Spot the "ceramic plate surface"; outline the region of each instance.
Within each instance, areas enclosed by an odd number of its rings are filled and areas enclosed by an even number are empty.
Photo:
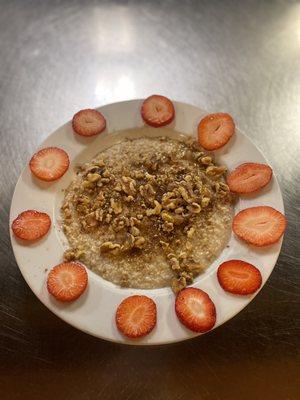
[[[75,174],[75,167],[79,164],[88,161],[99,152],[126,137],[151,136],[171,136],[182,134],[191,134],[196,137],[198,121],[208,113],[197,107],[175,101],[176,118],[171,125],[161,128],[146,127],[140,116],[140,107],[143,100],[133,100],[107,105],[98,109],[107,119],[107,128],[102,134],[89,138],[81,137],[73,133],[70,121],[54,132],[41,144],[40,148],[51,146],[62,147],[69,155],[71,164],[68,172],[58,181],[49,183],[38,181],[32,175],[27,165],[23,171],[17,183],[12,201],[10,215],[10,224],[19,213],[30,208],[48,213],[52,220],[51,230],[43,239],[32,244],[23,244],[11,234],[12,245],[19,268],[27,283],[38,298],[54,313],[66,322],[83,331],[97,337],[112,341],[133,344],[162,344],[181,341],[196,336],[181,325],[176,316],[174,309],[174,295],[170,288],[150,290],[128,289],[118,287],[88,270],[89,282],[88,289],[78,300],[70,304],[59,303],[48,294],[45,283],[48,271],[55,265],[61,262],[63,253],[67,246],[65,237],[61,230],[60,207],[63,197],[63,191],[69,184]],[[215,304],[217,312],[216,327],[224,323],[243,309],[255,296],[235,296],[225,292],[218,283],[216,272],[221,262],[234,258],[252,263],[260,269],[264,284],[272,272],[280,252],[282,239],[274,245],[264,248],[255,248],[242,242],[232,234],[229,245],[206,271],[196,279],[193,285],[207,292]],[[157,326],[147,337],[137,340],[126,340],[118,331],[115,325],[115,311],[120,302],[126,297],[133,294],[145,294],[153,299],[157,306]],[[214,152],[217,162],[224,164],[231,170],[241,163],[250,162],[267,163],[266,159],[251,141],[237,129],[235,135],[225,147]],[[245,208],[260,205],[268,205],[284,213],[283,203],[280,188],[274,175],[271,183],[257,194],[239,199],[235,206],[235,213]]]

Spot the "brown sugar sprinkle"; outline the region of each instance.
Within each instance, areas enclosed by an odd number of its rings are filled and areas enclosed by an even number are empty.
[[[80,168],[76,178],[67,190],[62,208],[64,230],[71,246],[65,253],[65,261],[81,259],[86,265],[104,278],[120,285],[129,287],[150,288],[170,285],[175,292],[193,282],[194,278],[199,275],[227,244],[231,217],[231,196],[224,180],[225,167],[216,165],[211,155],[206,155],[193,139],[176,140],[167,138],[142,138],[133,140],[126,140],[101,153],[93,160]],[[215,247],[209,242],[217,238]]]

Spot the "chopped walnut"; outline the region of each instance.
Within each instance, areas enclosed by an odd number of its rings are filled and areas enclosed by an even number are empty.
[[[100,222],[103,220],[103,210],[98,209],[98,210],[95,211],[95,219]]]
[[[141,185],[139,188],[140,193],[146,200],[151,201],[153,200],[156,193],[152,185],[148,183],[145,185]]]
[[[206,197],[211,198],[212,194],[210,190],[207,186],[204,185],[201,190],[201,192],[202,196]]]
[[[173,216],[168,213],[164,211],[164,212],[161,213],[161,217],[164,221],[172,223],[174,223],[174,219]]]
[[[97,173],[88,173],[87,177],[88,181],[93,182],[93,183],[96,182],[100,179],[101,179],[101,175]]]
[[[129,221],[129,225],[132,227],[136,225],[140,225],[141,221],[140,223],[140,220],[134,217],[130,217]]]
[[[140,230],[137,228],[133,226],[131,229],[131,234],[134,236],[138,236],[140,234]]]
[[[208,156],[204,156],[206,157],[202,157],[200,160],[202,164],[206,165],[210,165],[212,162],[212,157]]]
[[[147,172],[145,174],[146,179],[151,182],[154,183],[156,179],[156,176],[154,175],[152,175]]]
[[[201,201],[201,207],[204,208],[208,206],[210,202],[210,198],[206,197],[203,197]]]
[[[116,253],[120,250],[121,246],[119,244],[111,242],[107,241],[109,242],[105,242],[100,245],[100,251],[103,252],[111,252]]]
[[[143,179],[144,177],[144,172],[140,170],[136,171],[135,171],[134,175],[136,179]]]
[[[160,243],[164,250],[168,250],[169,248],[169,243],[168,243],[164,241],[160,240]]]
[[[186,265],[185,263],[185,267],[190,273],[191,271],[194,275],[198,275],[200,272],[204,271],[202,270],[204,269],[202,265],[198,263],[187,263]]]
[[[110,222],[112,218],[112,216],[109,212],[106,216],[105,220],[107,223],[111,223]]]
[[[122,207],[120,203],[115,201],[112,197],[110,200],[111,207],[114,213],[116,214],[120,214],[122,211]]]
[[[180,265],[178,259],[175,257],[171,257],[169,261],[170,261],[171,269],[175,271],[181,270],[180,269]]]
[[[183,216],[179,215],[174,215],[173,217],[173,221],[174,225],[178,225],[182,224],[185,220]]]
[[[85,253],[84,251],[76,248],[77,249],[69,249],[65,251],[63,257],[64,261],[72,261],[80,259]]]
[[[114,191],[121,192],[122,190],[122,186],[120,182],[118,182],[114,188]]]
[[[90,189],[94,188],[94,183],[87,180],[85,182],[84,180],[82,184],[84,189]]]
[[[168,252],[167,257],[170,261],[171,258],[176,258],[176,255],[173,253],[169,253]]]
[[[193,237],[195,232],[195,229],[196,228],[192,227],[187,231],[187,236],[188,238],[192,238]]]
[[[227,171],[227,168],[224,166],[208,166],[206,169],[206,173],[208,176],[215,177],[219,176],[223,174]]]
[[[191,213],[196,214],[200,213],[201,209],[201,206],[197,203],[193,202],[192,204],[187,206],[187,208]]]
[[[105,169],[102,174],[103,178],[110,178],[111,177],[111,173],[106,169]]]
[[[181,195],[184,200],[188,203],[189,203],[193,200],[189,197],[187,190],[182,186],[178,186],[180,187],[178,188]]]
[[[94,212],[91,213],[85,216],[85,219],[86,223],[89,227],[93,227],[97,225],[97,220]]]
[[[131,250],[133,248],[135,240],[135,237],[131,234],[127,233],[125,239],[123,246],[123,249],[126,250]]]
[[[147,216],[155,215],[159,215],[161,211],[162,207],[160,203],[156,200],[154,200],[155,207],[152,209],[147,210],[146,213]]]
[[[221,181],[220,183],[219,181],[219,188],[224,191],[227,192],[229,192],[229,188],[228,185]]]
[[[186,281],[185,277],[180,277],[179,279],[175,278],[173,278],[171,283],[171,287],[174,293],[176,294],[180,291],[185,288],[187,284]]]
[[[187,256],[186,252],[182,252],[184,251],[180,252],[179,257],[179,259],[184,260],[188,257]]]
[[[136,192],[136,185],[135,180],[129,177],[123,176],[122,179],[122,188],[124,192],[128,195],[134,195]]]
[[[130,195],[129,196],[125,196],[125,201],[128,202],[132,202],[134,199],[134,197]]]
[[[135,238],[134,247],[141,249],[144,247],[146,241],[144,237],[139,236]]]
[[[167,232],[171,232],[174,228],[174,227],[173,223],[169,222],[164,222],[162,226],[163,230],[163,231]]]
[[[126,227],[126,220],[122,218],[117,217],[119,218],[115,218],[112,224],[112,227],[115,232],[119,232],[120,231]]]
[[[193,282],[193,274],[185,271],[181,271],[183,272],[180,272],[180,277],[185,279],[187,281],[185,282],[189,284]]]
[[[193,247],[193,246],[190,242],[186,242],[186,249],[189,251],[191,251]]]

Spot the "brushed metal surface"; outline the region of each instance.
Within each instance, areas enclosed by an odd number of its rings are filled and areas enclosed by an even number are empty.
[[[1,142],[0,215],[0,391],[1,399],[155,399],[299,399],[299,249],[300,167],[300,3],[296,1],[216,1],[75,1],[0,0],[0,136]],[[247,133],[264,153],[277,174],[283,193],[289,225],[278,264],[264,289],[242,313],[210,334],[181,344],[151,348],[133,348],[104,342],[77,331],[54,316],[34,297],[21,276],[13,257],[8,234],[8,214],[13,190],[21,169],[42,139],[67,120],[80,108],[98,106],[110,102],[146,96],[155,92],[161,93],[178,100],[198,105],[211,111],[227,111],[234,116],[240,128]]]

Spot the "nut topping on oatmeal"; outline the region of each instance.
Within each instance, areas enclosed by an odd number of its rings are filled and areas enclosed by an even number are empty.
[[[105,242],[101,244],[100,248],[101,252],[114,251],[118,250],[122,247],[120,245],[115,243],[109,242]]]
[[[231,195],[223,177],[227,167],[216,165],[211,155],[205,154],[194,139],[147,138],[143,137],[138,139],[123,141],[100,153],[96,158],[79,169],[76,177],[67,190],[62,208],[63,228],[70,244],[70,249],[65,252],[65,261],[81,260],[90,268],[104,278],[122,286],[142,288],[152,288],[170,285],[175,292],[182,289],[209,265],[227,243],[231,222]]]

